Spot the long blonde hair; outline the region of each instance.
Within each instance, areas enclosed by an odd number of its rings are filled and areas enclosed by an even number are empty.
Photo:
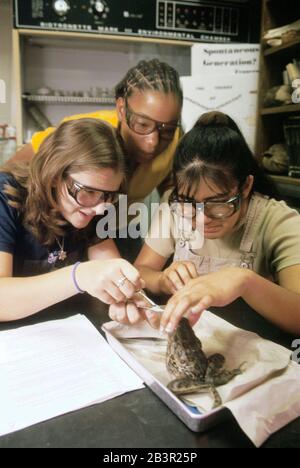
[[[1,170],[14,178],[18,185],[6,183],[5,192],[8,197],[10,206],[17,209],[21,215],[24,226],[44,245],[52,245],[57,237],[64,235],[67,223],[58,209],[57,193],[67,175],[73,172],[88,171],[103,168],[110,168],[123,173],[125,179],[125,157],[122,142],[116,130],[107,123],[97,119],[86,119],[71,120],[63,123],[43,141],[38,151],[29,164],[21,163],[7,163]]]

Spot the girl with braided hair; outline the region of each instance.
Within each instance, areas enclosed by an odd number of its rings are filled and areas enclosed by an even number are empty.
[[[118,129],[123,141],[127,162],[127,184],[128,206],[135,202],[141,202],[157,187],[163,189],[168,187],[170,181],[174,155],[180,135],[180,129],[179,125],[183,96],[178,73],[173,67],[156,59],[147,61],[143,60],[129,70],[124,77],[115,88],[116,110],[106,110],[66,117],[63,121],[87,118],[94,118],[106,121]],[[29,161],[38,150],[42,142],[55,129],[51,127],[43,131],[34,134],[30,144],[26,144],[12,159]],[[107,251],[112,256],[120,256],[113,241],[109,239],[106,244]],[[129,248],[120,253],[126,254]]]
[[[171,172],[173,157],[180,133],[179,124],[183,98],[178,72],[169,65],[156,59],[147,61],[143,60],[129,70],[124,77],[115,87],[116,110],[108,110],[98,111],[88,114],[81,114],[64,118],[63,121],[85,118],[97,118],[108,122],[117,128],[123,140],[128,161],[129,181],[128,194],[130,202],[143,200],[153,189],[161,184]],[[29,160],[38,150],[42,142],[55,129],[51,127],[43,131],[35,133],[32,138],[31,143],[26,145],[16,153],[13,160]]]

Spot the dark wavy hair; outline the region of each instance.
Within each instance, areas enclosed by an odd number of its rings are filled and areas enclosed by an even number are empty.
[[[207,184],[212,183],[216,186],[229,192],[237,183],[240,190],[249,175],[254,175],[254,181],[252,190],[271,197],[280,198],[273,182],[264,172],[255,158],[246,142],[244,137],[234,120],[227,115],[216,111],[203,114],[197,121],[194,126],[181,140],[176,151],[173,168],[175,184],[186,191],[188,196],[192,197],[197,190],[200,180],[204,179]]]
[[[34,158],[28,163],[7,163],[0,171],[11,175],[16,184],[6,184],[5,189],[10,206],[18,210],[21,215],[24,226],[44,245],[52,245],[57,237],[63,236],[66,232],[68,224],[59,211],[57,194],[67,176],[72,173],[82,171],[90,171],[101,168],[111,168],[124,173],[125,179],[125,158],[121,140],[115,129],[107,123],[97,119],[86,119],[70,120],[63,123],[44,140]]]

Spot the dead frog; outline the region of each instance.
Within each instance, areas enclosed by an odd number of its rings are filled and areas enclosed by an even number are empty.
[[[211,391],[214,398],[214,408],[222,404],[221,398],[215,387],[226,384],[234,377],[242,373],[241,367],[231,370],[227,370],[223,368],[225,361],[224,355],[218,354],[214,354],[207,358],[202,348],[201,342],[196,336],[187,319],[182,318],[175,332],[169,337],[168,342],[166,358],[166,363],[167,369],[175,378],[167,386],[170,390],[178,396],[199,391]]]

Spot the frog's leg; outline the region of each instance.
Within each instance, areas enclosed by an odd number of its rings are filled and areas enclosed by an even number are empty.
[[[219,374],[222,369],[225,362],[225,359],[223,355],[219,354],[213,354],[215,355],[211,355],[208,359],[208,363],[206,372],[205,377],[205,383],[213,385],[217,385],[215,383],[215,376]]]
[[[199,382],[186,377],[181,377],[183,378],[178,378],[171,381],[166,387],[178,396],[196,392],[211,392],[214,400],[213,408],[220,406],[223,403],[220,396],[214,385]]]
[[[168,383],[167,388],[177,395],[182,395],[200,391],[205,391],[209,390],[210,386],[198,380],[192,380],[191,378],[187,377],[180,377],[182,378],[177,378]]]
[[[218,391],[216,390],[215,386],[211,385],[210,388],[211,391],[214,398],[214,403],[213,408],[215,408],[222,405],[222,400],[220,396]]]
[[[240,365],[240,367],[239,368],[230,370],[224,369],[223,369],[214,375],[213,380],[215,385],[217,386],[224,385],[234,378],[235,376],[239,375],[243,372]]]
[[[246,363],[242,363],[238,368],[230,370],[224,369],[223,366],[225,362],[224,356],[220,354],[214,354],[208,358],[208,365],[205,377],[205,383],[217,386],[224,385],[232,379],[237,375],[241,374],[243,372],[241,368]]]
[[[221,369],[223,366],[225,362],[225,357],[221,354],[217,353],[208,357],[208,366],[209,364],[211,368],[217,369]]]

